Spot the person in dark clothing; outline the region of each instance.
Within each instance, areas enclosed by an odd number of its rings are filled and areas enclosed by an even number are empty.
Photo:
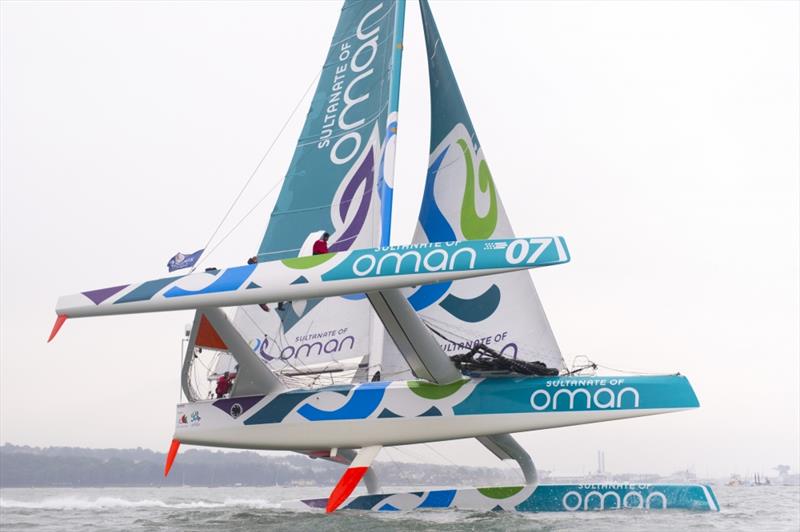
[[[327,243],[330,235],[326,232],[324,232],[319,240],[314,243],[313,248],[312,254],[315,255],[326,254],[329,252]]]
[[[253,265],[258,263],[258,256],[253,256],[248,259],[247,262],[248,265]],[[270,312],[270,311],[269,307],[265,304],[259,304],[259,307],[266,312]],[[281,306],[279,303],[279,310]]]
[[[217,380],[216,391],[217,398],[221,398],[225,396],[230,390],[232,386],[232,380],[236,377],[236,373],[232,373],[227,371]]]

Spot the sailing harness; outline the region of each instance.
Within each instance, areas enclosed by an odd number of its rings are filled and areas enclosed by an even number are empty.
[[[550,368],[540,361],[524,361],[506,357],[482,343],[474,343],[468,352],[451,356],[450,359],[462,373],[485,372],[505,372],[523,375],[546,376],[559,376],[559,369]],[[460,345],[432,327],[426,324],[433,333],[443,339],[455,345]]]

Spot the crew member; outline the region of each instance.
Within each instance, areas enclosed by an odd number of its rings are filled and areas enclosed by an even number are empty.
[[[247,262],[248,265],[253,265],[258,263],[258,256],[253,256],[248,259]],[[259,307],[266,312],[270,312],[270,311],[269,307],[265,304],[259,304]],[[282,310],[282,304],[279,304],[279,310]]]
[[[217,398],[221,398],[225,396],[230,390],[232,386],[232,382],[236,376],[236,373],[232,373],[227,370],[217,381],[216,390]]]
[[[315,255],[326,254],[329,252],[327,243],[330,235],[325,231],[320,238],[314,243],[313,248],[312,254]]]

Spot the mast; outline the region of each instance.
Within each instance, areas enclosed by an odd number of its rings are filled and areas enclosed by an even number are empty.
[[[380,245],[384,247],[390,245],[394,177],[397,134],[401,69],[402,61],[405,8],[405,0],[397,0],[395,11],[394,28],[394,34],[389,101],[389,111],[387,119],[384,150],[381,158],[380,175],[378,186],[378,191],[381,202],[381,234]],[[380,319],[375,310],[371,309],[370,314],[369,347],[367,380],[380,380],[380,374],[382,366],[385,331]]]

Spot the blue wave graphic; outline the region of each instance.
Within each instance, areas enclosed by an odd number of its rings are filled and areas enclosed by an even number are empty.
[[[375,411],[383,398],[386,389],[389,385],[391,381],[383,381],[381,382],[367,383],[359,386],[355,389],[349,399],[343,406],[336,410],[332,411],[325,411],[317,408],[309,404],[304,404],[297,412],[308,420],[313,421],[347,420],[352,419],[364,419]]]

